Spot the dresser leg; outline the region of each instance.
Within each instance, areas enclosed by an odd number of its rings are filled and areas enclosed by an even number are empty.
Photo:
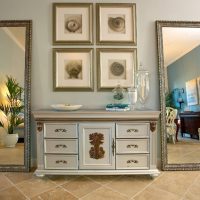
[[[150,174],[150,177],[153,179],[159,176],[159,173],[153,173],[155,174]]]
[[[41,178],[45,177],[45,174],[34,174],[39,178]]]

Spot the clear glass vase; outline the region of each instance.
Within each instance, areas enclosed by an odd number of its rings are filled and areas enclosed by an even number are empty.
[[[116,84],[118,85],[112,90],[114,102],[114,104],[121,104],[123,102],[125,95],[125,90],[120,84]]]
[[[150,90],[150,75],[148,71],[146,70],[138,70],[136,76],[137,89],[138,93],[138,98],[141,104],[141,109],[145,109],[145,105],[146,101],[148,98]]]
[[[131,87],[127,89],[128,91],[128,96],[130,108],[130,110],[135,110],[135,105],[137,102],[137,88],[135,87]]]

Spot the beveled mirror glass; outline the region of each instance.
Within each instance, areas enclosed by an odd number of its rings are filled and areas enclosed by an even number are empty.
[[[162,170],[200,170],[200,99],[200,22],[178,21],[156,21],[157,36],[159,69],[160,89],[161,111],[161,131],[162,153]]]
[[[29,20],[10,20],[6,21],[0,21],[0,171],[29,171],[30,167],[30,88],[31,46],[32,22]],[[13,139],[9,139],[11,135]],[[14,144],[11,142],[15,140]]]

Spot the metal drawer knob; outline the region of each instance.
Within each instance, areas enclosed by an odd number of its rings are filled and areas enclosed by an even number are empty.
[[[63,163],[63,164],[67,164],[67,161],[65,160],[56,160],[56,164]]]
[[[127,133],[133,133],[131,132],[136,133],[140,131],[137,129],[127,129]]]
[[[133,148],[131,147],[135,148],[138,148],[138,145],[136,144],[130,144],[126,146],[128,147],[126,148]]]
[[[66,148],[68,147],[64,144],[58,144],[54,146],[56,147],[54,148],[58,148],[63,147],[61,148]]]
[[[137,160],[127,160],[127,164],[135,163],[139,163],[139,161]]]
[[[67,131],[67,129],[63,129],[62,128],[58,129],[55,129],[55,132],[60,133],[66,133]]]

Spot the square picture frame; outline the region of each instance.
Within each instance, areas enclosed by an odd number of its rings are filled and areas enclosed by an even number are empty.
[[[80,44],[93,44],[93,4],[91,3],[53,3],[53,44],[61,44],[59,45],[69,44],[73,45]]]
[[[91,91],[94,89],[93,84],[93,49],[91,48],[70,48],[66,49],[58,48],[54,48],[53,51],[53,83],[54,91]]]
[[[121,87],[127,88],[133,86],[135,81],[134,78],[137,66],[137,49],[135,48],[97,48],[96,52],[97,64],[97,76],[98,82],[97,84],[98,90],[105,90],[109,91],[114,88],[120,83]]]
[[[198,104],[197,89],[197,81],[196,79],[192,79],[192,80],[186,82],[186,89],[187,105],[189,106],[193,105],[197,105]]]
[[[136,4],[132,3],[97,3],[96,6],[96,11],[97,15],[96,20],[96,24],[97,28],[96,35],[97,44],[112,45],[133,45],[135,46],[137,44],[136,39]]]

